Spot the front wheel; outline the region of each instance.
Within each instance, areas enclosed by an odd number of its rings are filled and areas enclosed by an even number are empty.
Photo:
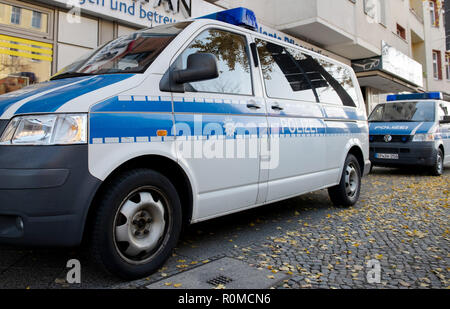
[[[431,168],[431,172],[433,176],[440,176],[443,174],[444,170],[444,157],[443,153],[441,149],[438,149],[436,155],[436,161],[435,165]]]
[[[361,171],[360,166],[356,157],[351,154],[349,154],[345,162],[343,171],[340,182],[337,186],[332,187],[328,189],[329,195],[331,200],[335,206],[344,207],[349,207],[354,205],[358,200],[360,195],[361,183]]]
[[[124,173],[113,180],[100,198],[99,206],[93,223],[92,252],[95,260],[108,271],[124,279],[136,279],[144,277],[158,270],[170,255],[178,240],[182,223],[181,204],[176,189],[168,179],[160,173],[146,169],[136,169]]]

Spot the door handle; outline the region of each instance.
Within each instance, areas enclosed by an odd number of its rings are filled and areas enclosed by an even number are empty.
[[[282,111],[285,109],[278,104],[279,103],[275,103],[270,107],[274,110],[278,111]]]
[[[261,109],[261,105],[260,105],[256,102],[252,100],[247,104],[247,108],[256,109]]]

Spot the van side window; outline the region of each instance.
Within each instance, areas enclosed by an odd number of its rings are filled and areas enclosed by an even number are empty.
[[[292,49],[286,48],[276,44],[257,39],[256,42],[265,84],[268,97],[275,98],[296,100],[318,102],[310,81],[305,71],[302,67],[301,62],[307,59],[305,55],[299,51]]]
[[[444,120],[444,116],[450,116],[450,103],[446,103],[442,102],[439,105],[440,109],[439,107],[438,112],[439,120]]]
[[[187,64],[187,59],[189,55],[196,53],[211,53],[215,55],[218,61],[219,77],[215,79],[187,84],[185,88],[187,92],[202,92],[232,94],[245,95],[252,95],[253,93],[250,64],[246,38],[241,35],[225,31],[214,29],[210,29],[201,33],[178,58],[174,64],[177,68],[185,69]]]
[[[342,105],[347,106],[356,107],[356,102],[358,102],[356,90],[354,86],[350,71],[342,66],[320,59],[315,59],[315,63],[310,61],[311,65],[309,69],[320,76],[320,80],[314,80],[313,83],[319,96],[321,102],[326,103]]]

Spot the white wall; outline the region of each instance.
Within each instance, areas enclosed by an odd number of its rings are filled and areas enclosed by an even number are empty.
[[[57,67],[57,71],[59,71],[65,67],[81,57],[85,54],[91,51],[92,49],[75,46],[62,43],[58,43],[57,48],[58,46]]]
[[[98,33],[99,25],[97,19],[81,17],[81,23],[76,23],[70,22],[66,13],[59,11],[58,14],[58,41],[57,46],[58,50],[57,57],[57,71],[58,71],[70,64],[88,52],[96,48],[98,44]]]
[[[93,48],[97,47],[98,39],[98,20],[84,17],[80,17],[81,19],[81,23],[70,23],[66,13],[59,11],[58,30],[58,40],[59,42],[71,44],[86,47]]]

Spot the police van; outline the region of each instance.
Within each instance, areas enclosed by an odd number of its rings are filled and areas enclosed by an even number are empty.
[[[443,93],[435,92],[430,93],[391,95],[387,96],[387,103],[378,105],[371,114],[369,118],[370,128],[370,160],[374,166],[396,167],[407,166],[427,166],[432,174],[438,176],[442,175],[445,164],[450,164],[450,102],[443,101]]]
[[[370,170],[368,128],[365,107],[357,79],[351,67],[310,51],[257,33],[257,22],[253,13],[242,7],[193,20],[147,29],[113,40],[64,69],[48,81],[0,97],[0,243],[47,246],[78,246],[84,239],[89,243],[94,257],[107,270],[124,278],[138,278],[154,272],[164,263],[177,243],[183,225],[195,223],[327,188],[334,205],[353,206],[359,198],[362,177]]]

